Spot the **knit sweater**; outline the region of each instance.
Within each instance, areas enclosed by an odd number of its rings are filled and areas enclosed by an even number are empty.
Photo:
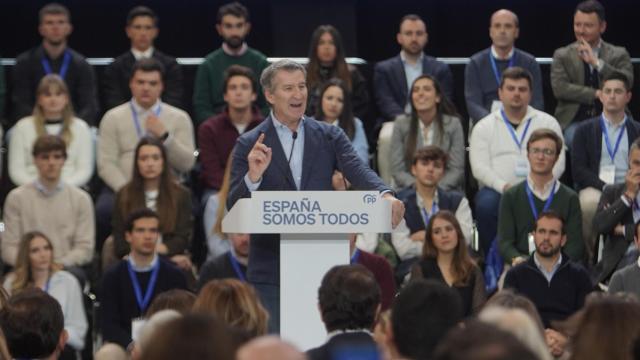
[[[502,196],[498,221],[498,242],[500,254],[506,262],[510,262],[514,258],[520,256],[528,256],[528,235],[534,229],[535,221],[526,192],[527,180],[508,189]],[[555,186],[559,186],[549,207],[564,218],[567,241],[563,249],[571,259],[578,261],[582,259],[584,245],[582,237],[581,212],[578,196],[573,190],[557,181]],[[533,194],[534,203],[538,214],[542,212],[546,199],[543,201]]]
[[[612,293],[621,292],[625,292],[632,293],[640,297],[640,265],[637,261],[627,266],[614,273],[609,283],[609,287],[608,292]]]
[[[29,183],[12,190],[8,195],[4,205],[4,215],[5,231],[2,236],[1,246],[2,252],[2,259],[6,264],[15,265],[18,250],[21,237],[27,232],[37,230],[42,232],[50,238],[53,246],[55,262],[68,266],[82,265],[87,263],[92,259],[95,243],[94,209],[89,194],[71,185],[61,184],[61,188],[50,195],[46,195],[38,189],[34,183]]]
[[[72,138],[66,149],[67,156],[61,175],[62,180],[69,184],[77,186],[83,186],[90,180],[94,169],[94,148],[93,137],[86,122],[78,118],[73,118],[70,128]],[[37,179],[38,175],[33,159],[32,150],[33,144],[38,136],[33,115],[19,120],[13,128],[9,140],[9,152],[8,167],[10,178],[15,185],[22,185],[32,182]],[[45,126],[46,134],[58,135],[62,128],[62,124],[53,124]]]
[[[205,60],[198,68],[196,75],[194,86],[193,104],[196,124],[200,124],[210,117],[221,112],[226,104],[223,98],[224,91],[223,87],[224,73],[228,67],[235,64],[244,66],[249,68],[253,71],[255,78],[260,78],[263,69],[269,65],[266,57],[260,52],[254,49],[248,47],[246,52],[239,56],[231,56],[225,53],[221,47],[206,56]],[[256,91],[258,95],[257,105],[261,107],[264,113],[266,113],[266,102],[262,90],[259,85]]]
[[[98,144],[97,159],[98,173],[102,179],[115,193],[131,179],[134,161],[135,149],[139,139],[132,113],[130,101],[108,111],[104,116],[100,124],[100,140]],[[195,148],[193,126],[187,113],[166,103],[161,103],[161,110],[158,116],[160,120],[167,129],[169,136],[164,142],[169,164],[173,169],[179,172],[188,172],[195,163],[194,152]],[[142,132],[146,132],[145,119],[140,118],[139,122]]]

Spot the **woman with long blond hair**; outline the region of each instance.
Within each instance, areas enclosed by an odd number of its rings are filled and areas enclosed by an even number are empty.
[[[439,281],[456,290],[461,298],[465,317],[478,312],[486,299],[482,272],[470,256],[467,247],[460,225],[454,214],[446,210],[442,210],[433,215],[429,221],[427,226],[422,258],[412,269],[411,278],[424,278]]]
[[[29,288],[39,288],[46,292],[58,301],[61,306],[64,317],[64,327],[69,336],[67,344],[77,351],[84,349],[84,341],[88,326],[84,308],[81,289],[78,280],[70,273],[64,270],[62,266],[54,262],[53,249],[50,239],[41,232],[33,231],[24,234],[21,240],[15,267],[6,277],[3,285],[5,290],[11,295],[18,293]]]
[[[54,73],[43,77],[36,91],[36,102],[33,114],[18,121],[8,135],[9,149],[8,168],[10,178],[14,184],[21,185],[32,182],[37,179],[38,174],[31,153],[33,143],[39,136],[47,134],[60,136],[64,141],[67,147],[67,157],[62,172],[62,181],[77,186],[85,186],[89,181],[93,173],[94,165],[94,148],[91,131],[85,121],[74,116],[68,89],[63,79]]]

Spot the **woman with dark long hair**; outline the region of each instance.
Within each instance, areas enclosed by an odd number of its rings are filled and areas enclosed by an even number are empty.
[[[433,215],[429,221],[427,226],[422,258],[411,270],[411,279],[422,278],[437,280],[457,290],[461,297],[465,316],[469,316],[479,311],[486,299],[483,276],[482,272],[470,256],[467,247],[460,225],[454,214],[446,210],[442,210]]]
[[[345,51],[340,33],[333,25],[320,25],[312,34],[309,50],[307,70],[308,101],[307,114],[312,115],[317,112],[318,98],[320,97],[319,90],[323,83],[332,78],[337,78],[343,81],[350,94],[350,98],[355,116],[363,120],[366,116],[369,102],[369,95],[365,79],[355,66],[347,64],[345,58]]]
[[[160,140],[152,137],[143,137],[139,142],[135,150],[132,178],[117,194],[112,219],[115,255],[120,258],[129,253],[129,246],[124,237],[124,221],[130,212],[137,209],[147,207],[157,212],[159,216],[161,237],[156,249],[158,254],[170,257],[179,267],[187,269],[191,266],[189,259],[184,254],[191,239],[192,230],[191,195],[189,190],[178,183],[174,178],[168,163],[166,151]]]
[[[439,186],[446,190],[456,189],[461,190],[463,186],[464,176],[464,134],[460,119],[454,107],[443,93],[441,86],[435,78],[427,74],[423,74],[414,81],[411,87],[411,114],[405,114],[395,118],[391,142],[390,161],[391,171],[397,188],[404,188],[413,184],[415,180],[411,172],[412,159],[416,149],[429,145],[436,145],[448,154],[447,168]]]

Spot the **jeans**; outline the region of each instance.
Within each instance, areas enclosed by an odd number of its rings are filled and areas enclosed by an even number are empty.
[[[498,215],[501,196],[502,195],[490,187],[482,187],[475,196],[475,214],[477,222],[477,227],[480,245],[480,246],[485,257],[488,254],[491,243],[496,236],[497,232]]]

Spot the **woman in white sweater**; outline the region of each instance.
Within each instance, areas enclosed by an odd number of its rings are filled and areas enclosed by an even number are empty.
[[[78,186],[82,186],[88,183],[94,170],[94,147],[91,132],[86,122],[74,116],[68,90],[62,78],[54,73],[42,78],[36,92],[36,103],[33,114],[18,121],[10,132],[8,162],[9,175],[13,183],[19,186],[36,180],[37,172],[31,152],[33,143],[38,136],[46,134],[59,135],[65,142],[67,146],[67,158],[62,173],[62,178],[66,183]]]
[[[34,231],[25,234],[21,241],[15,268],[7,276],[3,285],[5,289],[10,295],[15,294],[27,288],[39,288],[48,293],[60,303],[64,317],[64,327],[69,336],[67,345],[78,351],[84,349],[84,341],[88,326],[79,282],[73,275],[66,271],[62,270],[62,266],[53,262],[53,250],[51,242],[44,234]]]

